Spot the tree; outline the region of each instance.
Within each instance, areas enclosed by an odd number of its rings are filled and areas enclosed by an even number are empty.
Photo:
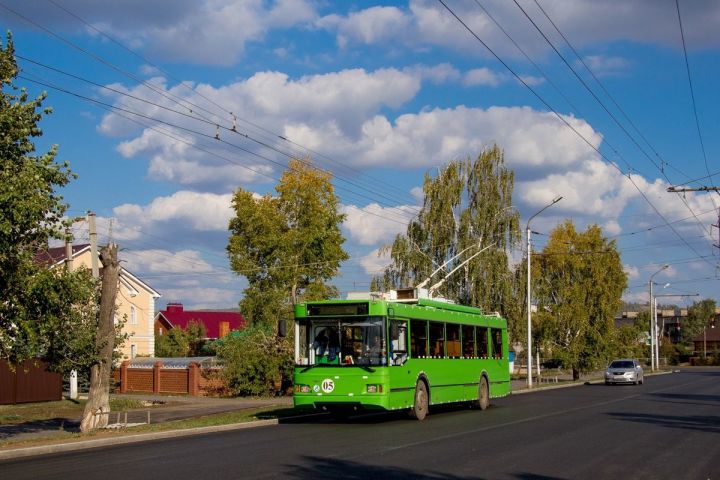
[[[37,253],[46,248],[51,238],[63,238],[62,220],[67,207],[57,192],[74,178],[67,163],[56,163],[57,146],[52,146],[47,153],[36,154],[33,139],[43,135],[38,125],[43,116],[50,113],[50,108],[42,108],[45,93],[31,100],[26,90],[17,88],[14,83],[18,72],[12,38],[9,33],[5,46],[0,46],[0,185],[0,357],[16,364],[28,359],[43,357],[51,361],[51,369],[81,368],[94,360],[94,337],[96,284],[86,271],[69,272],[63,269],[50,269],[36,260]]]
[[[225,384],[230,392],[234,395],[244,395],[256,396],[275,395],[283,392],[292,376],[293,364],[293,347],[288,339],[277,339],[269,325],[254,324],[239,332],[228,335],[218,345],[218,356],[224,363],[222,374]]]
[[[117,245],[111,243],[100,250],[100,259],[103,266],[102,285],[95,346],[99,355],[96,362],[91,366],[90,388],[80,427],[83,432],[106,426],[108,422],[108,416],[110,411],[109,400],[110,373],[112,367],[116,333],[114,323],[120,266],[117,257]]]
[[[547,246],[532,261],[534,283],[533,287],[538,313],[534,316],[537,326],[533,328],[538,340],[538,345],[542,345],[566,366],[572,368],[574,379],[578,379],[579,375],[604,365],[612,354],[614,329],[614,317],[620,305],[622,293],[628,283],[615,242],[603,237],[601,228],[596,225],[589,226],[585,232],[578,232],[571,221],[566,221],[551,232]]]
[[[484,151],[474,160],[452,161],[433,178],[426,173],[423,186],[424,198],[423,205],[416,219],[409,223],[405,234],[397,235],[393,243],[380,253],[390,251],[392,263],[386,270],[383,283],[375,280],[375,286],[381,283],[395,287],[416,286],[442,265],[448,263],[426,286],[431,286],[473,255],[478,254],[445,281],[438,291],[445,297],[466,305],[476,306],[488,312],[498,311],[509,317],[511,325],[520,310],[513,294],[514,278],[508,263],[507,250],[520,239],[519,216],[512,206],[514,174],[504,166],[503,152],[496,144]]]
[[[291,316],[291,307],[302,298],[310,300],[328,298],[337,295],[337,289],[325,283],[337,274],[340,263],[349,257],[341,247],[344,240],[339,227],[345,216],[338,212],[339,201],[334,192],[329,173],[315,168],[307,161],[292,159],[276,187],[277,196],[266,195],[260,198],[240,188],[233,197],[234,218],[230,220],[230,237],[227,249],[233,271],[246,277],[249,282],[239,307],[250,323],[275,324],[278,319]]]
[[[694,302],[688,309],[688,314],[687,319],[682,326],[682,337],[684,341],[689,343],[702,334],[705,328],[711,326],[711,322],[715,319],[716,303],[714,299],[705,299],[698,302]]]
[[[193,357],[202,355],[207,351],[206,346],[206,328],[204,324],[194,320],[190,320],[187,325],[186,329],[177,328],[173,328],[168,331],[166,335],[156,336],[155,341],[155,355],[159,357]]]

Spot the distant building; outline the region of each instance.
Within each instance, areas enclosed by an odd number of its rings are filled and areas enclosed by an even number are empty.
[[[182,303],[168,303],[166,309],[158,312],[155,318],[155,324],[154,331],[157,336],[167,334],[170,329],[179,328],[185,330],[190,322],[194,321],[205,326],[206,332],[206,339],[213,340],[223,337],[232,331],[243,329],[246,323],[244,318],[239,312],[235,311],[199,310],[184,310]]]
[[[124,359],[132,359],[138,355],[153,356],[155,344],[153,325],[153,320],[155,316],[155,299],[161,297],[160,293],[131,273],[121,266],[116,304],[116,321],[126,319],[121,333],[131,335],[119,351]],[[37,260],[55,268],[64,266],[66,261],[65,246],[49,248],[36,256]],[[72,245],[72,257],[73,269],[84,267],[91,270],[92,263],[90,244]],[[101,261],[99,265],[102,268]]]
[[[683,331],[683,323],[686,319],[688,315],[688,308],[664,309],[658,308],[657,315],[657,323],[663,338],[668,338],[673,345],[690,339],[684,339],[682,335]],[[621,313],[615,320],[615,325],[618,327],[625,324],[632,324],[638,316],[639,312],[633,311],[627,311]],[[716,308],[715,323],[720,326],[720,308]],[[696,345],[697,352],[697,338],[692,340]],[[647,332],[651,327],[647,324]],[[708,336],[711,330],[715,330],[708,328]],[[702,336],[699,341],[702,342]]]

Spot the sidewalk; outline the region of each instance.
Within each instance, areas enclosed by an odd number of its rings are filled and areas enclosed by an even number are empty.
[[[260,398],[222,398],[129,394],[113,394],[113,398],[130,398],[136,400],[152,402],[165,402],[163,404],[119,412],[111,412],[109,418],[109,424],[142,424],[148,423],[148,411],[151,424],[160,423],[223,413],[267,407],[292,407],[292,397]],[[80,417],[76,418],[56,418],[49,420],[11,425],[0,425],[0,441],[20,441],[58,437],[68,432],[79,432]]]

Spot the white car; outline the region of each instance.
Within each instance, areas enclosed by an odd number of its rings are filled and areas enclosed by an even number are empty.
[[[606,385],[621,383],[634,384],[634,385],[643,384],[644,380],[644,376],[642,367],[636,359],[618,359],[611,362],[605,372],[604,377]]]

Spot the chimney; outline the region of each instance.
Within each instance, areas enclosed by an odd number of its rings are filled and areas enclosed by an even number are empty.
[[[182,303],[176,302],[172,302],[174,303],[168,303],[166,309],[167,313],[182,313],[183,311],[183,307]]]

